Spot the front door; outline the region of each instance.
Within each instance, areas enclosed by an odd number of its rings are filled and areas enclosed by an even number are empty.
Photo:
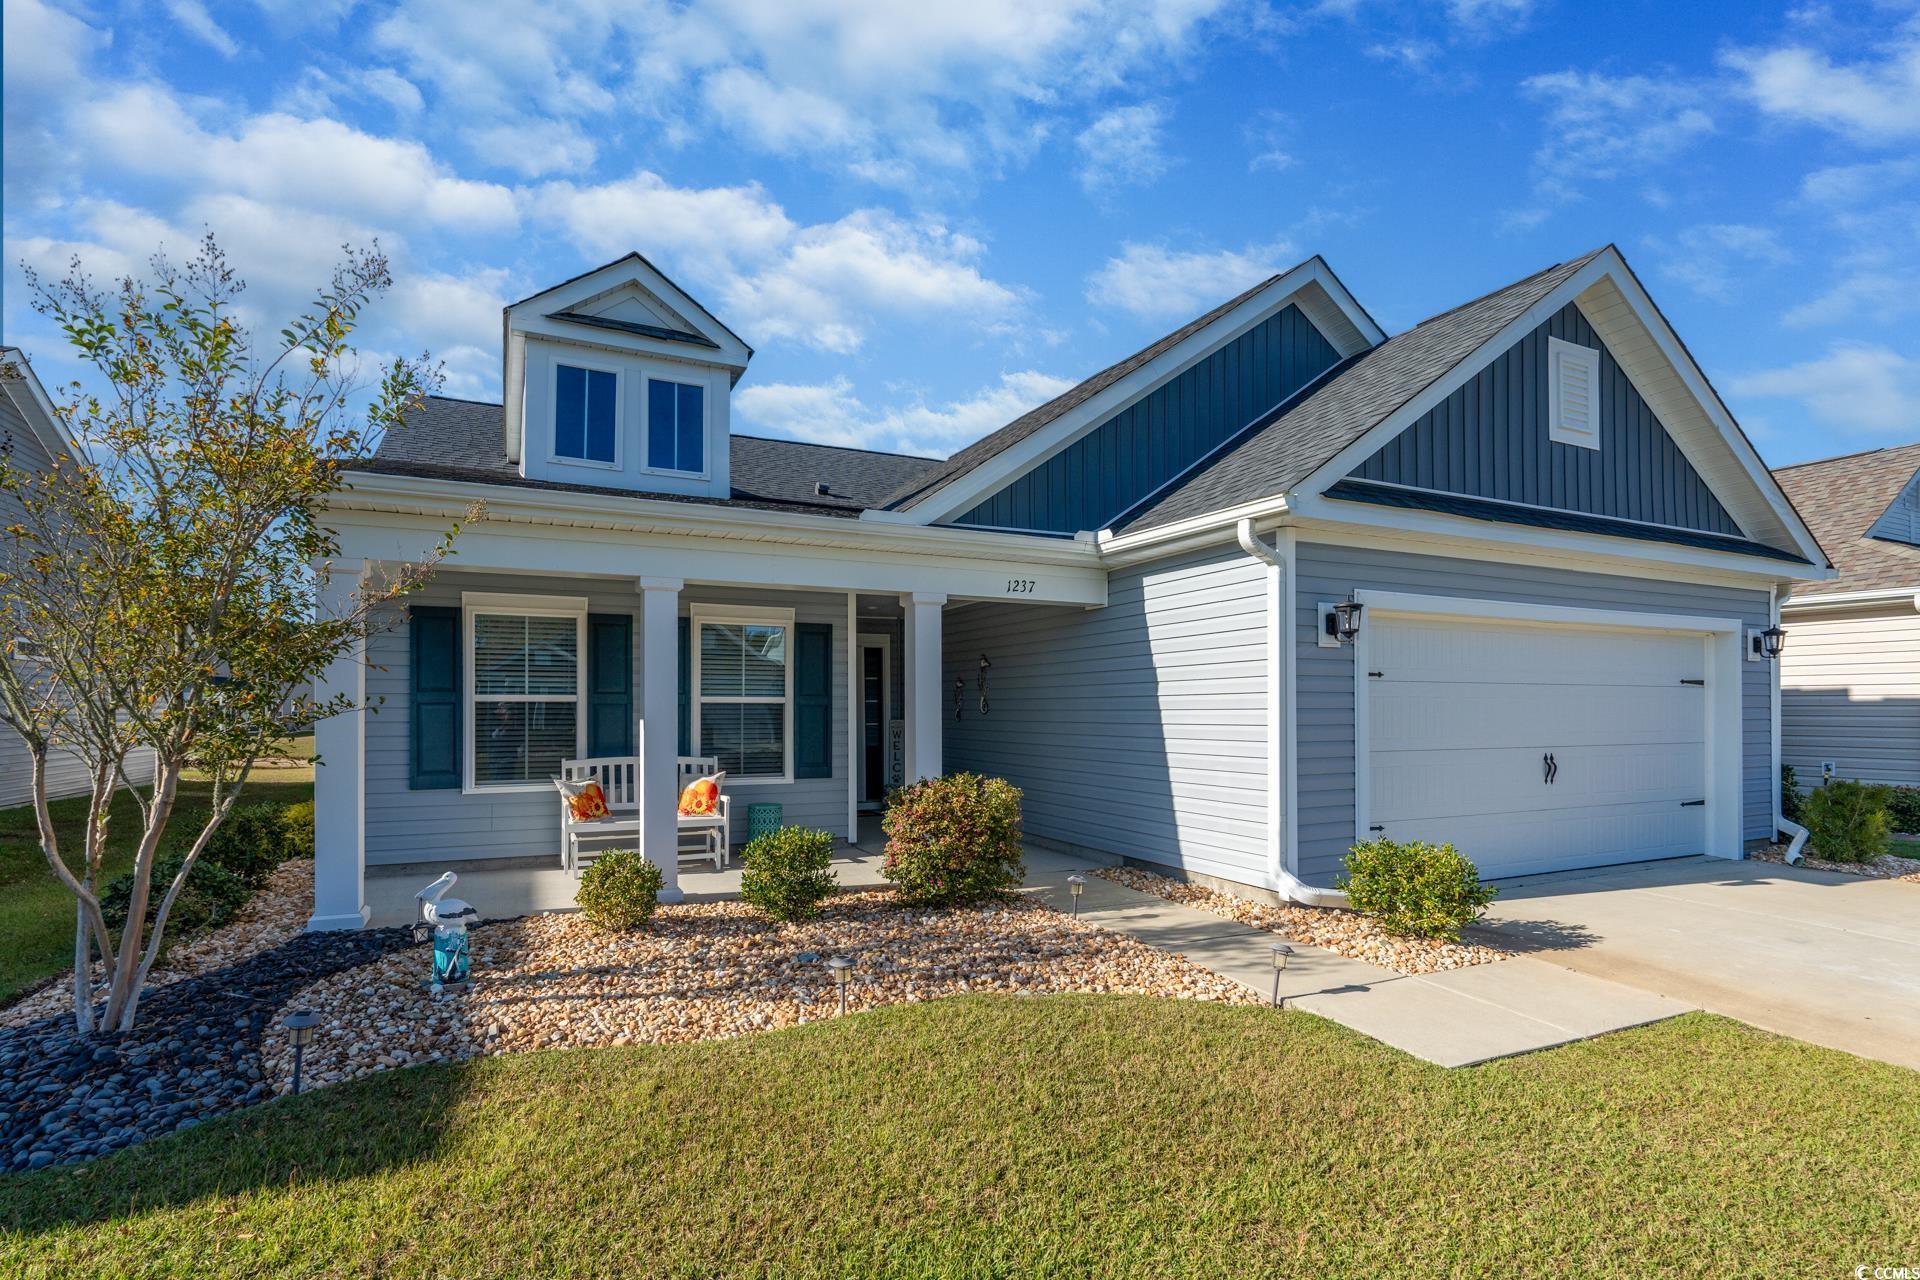
[[[888,648],[882,643],[862,642],[860,654],[861,707],[860,802],[865,807],[878,807],[884,799],[886,773],[885,760],[888,713]]]

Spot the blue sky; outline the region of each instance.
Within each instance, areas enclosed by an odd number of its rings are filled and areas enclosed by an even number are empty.
[[[49,379],[72,375],[55,335],[27,308],[19,263],[57,272],[75,252],[102,277],[137,267],[161,244],[181,254],[210,226],[249,280],[252,316],[277,322],[322,279],[340,244],[378,239],[394,256],[398,284],[361,333],[368,355],[429,349],[446,364],[449,394],[497,397],[501,305],[632,248],[644,252],[757,348],[735,400],[735,430],[930,453],[947,453],[1275,269],[1320,252],[1389,332],[1598,243],[1618,243],[1771,463],[1920,439],[1920,20],[1910,4],[1798,5],[1470,0],[1247,3],[1242,0],[973,0],[952,6],[872,0],[717,0],[699,6],[478,0],[421,3],[5,0],[5,332]]]

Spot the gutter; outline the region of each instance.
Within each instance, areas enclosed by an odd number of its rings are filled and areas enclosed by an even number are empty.
[[[1856,607],[1907,600],[1916,610],[1920,612],[1920,592],[1909,587],[1818,595],[1796,599],[1789,597],[1780,603],[1784,611],[1802,613],[1825,609],[1841,610]]]
[[[1256,536],[1252,518],[1242,517],[1237,524],[1238,543],[1248,555],[1275,572],[1279,608],[1269,608],[1270,643],[1279,648],[1278,670],[1269,667],[1269,707],[1281,707],[1279,723],[1269,719],[1270,744],[1281,749],[1269,754],[1270,762],[1276,754],[1284,758],[1284,772],[1270,782],[1280,797],[1279,806],[1269,805],[1269,841],[1274,853],[1272,871],[1275,890],[1292,902],[1315,907],[1350,908],[1346,894],[1305,884],[1285,865],[1297,850],[1297,802],[1299,793],[1297,763],[1298,725],[1295,670],[1293,530],[1280,530],[1281,547],[1278,551]]]

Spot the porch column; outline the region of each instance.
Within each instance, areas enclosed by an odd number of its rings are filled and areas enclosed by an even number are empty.
[[[942,760],[943,706],[942,608],[948,599],[944,594],[910,593],[900,597],[905,612],[906,776],[909,782],[942,775]]]
[[[683,583],[680,579],[644,577],[638,583],[643,599],[641,631],[642,655],[642,714],[639,729],[640,764],[641,850],[661,870],[663,883],[658,900],[677,903],[683,896],[678,884],[677,804],[678,800],[678,602]]]
[[[315,908],[306,928],[312,931],[361,929],[370,917],[364,891],[365,843],[365,640],[363,635],[316,678],[315,699],[322,703],[344,696],[353,704],[348,711],[318,720],[315,727],[315,752],[320,761],[315,770]],[[317,607],[322,616],[338,617],[352,610],[368,566],[361,559],[334,560],[319,581]]]

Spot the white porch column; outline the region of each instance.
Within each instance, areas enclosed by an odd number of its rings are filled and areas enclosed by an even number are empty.
[[[947,599],[944,594],[912,593],[900,597],[905,611],[906,777],[909,782],[942,775],[943,698],[942,609]]]
[[[364,928],[370,915],[364,892],[365,844],[365,642],[363,637],[330,664],[316,681],[315,700],[324,703],[342,695],[351,700],[351,710],[319,720],[315,727],[315,752],[320,761],[315,772],[315,910],[306,927],[314,931]],[[334,560],[318,585],[318,610],[322,616],[340,616],[353,608],[367,568],[361,559]]]
[[[678,883],[677,805],[678,801],[678,605],[682,579],[644,577],[638,583],[643,599],[641,631],[642,655],[642,713],[639,728],[640,766],[641,850],[662,872],[661,902],[679,902],[683,895]]]

